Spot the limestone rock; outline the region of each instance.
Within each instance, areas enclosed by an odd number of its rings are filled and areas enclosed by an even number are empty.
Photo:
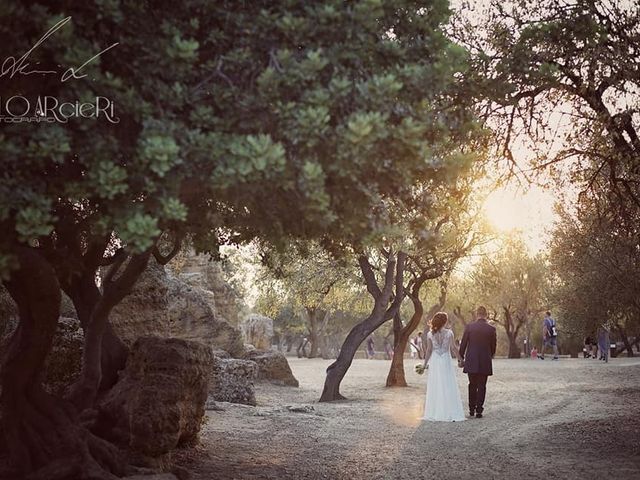
[[[45,389],[52,393],[63,397],[68,387],[79,378],[82,364],[82,356],[84,344],[84,335],[79,320],[72,318],[61,317],[58,322],[55,336],[54,336],[52,349],[48,356],[45,367],[44,384]]]
[[[70,318],[77,319],[78,317],[75,307],[72,300],[64,292],[60,292],[62,293],[61,300],[61,305],[60,316],[66,318]]]
[[[247,360],[214,357],[213,362],[209,387],[210,398],[215,401],[256,405],[254,386],[253,382],[256,377],[258,368],[255,362]]]
[[[212,358],[210,349],[205,345],[180,339],[166,339],[155,337],[142,337],[135,342],[120,380],[106,396],[98,408],[97,430],[108,438],[148,457],[158,457],[183,444],[190,444],[196,440],[203,418]]]
[[[299,387],[299,383],[293,374],[286,358],[282,353],[275,351],[269,351],[253,350],[246,353],[244,358],[256,362],[258,366],[258,373],[257,378],[267,380],[275,384]]]
[[[117,305],[113,309],[110,315],[110,320],[116,332],[126,345],[130,346],[139,338],[145,336],[169,337],[168,292],[168,275],[163,266],[152,259],[146,269],[139,278],[131,292]]]
[[[220,263],[212,260],[206,255],[202,254],[198,255],[188,252],[182,258],[182,264],[178,275],[182,280],[191,285],[202,288],[212,293],[211,299],[213,312],[217,317],[225,320],[233,325],[238,325],[239,321],[239,314],[242,302],[239,296],[233,287],[226,281],[225,276]]]
[[[168,311],[171,336],[191,340],[195,340],[206,344],[215,349],[222,349],[234,357],[241,357],[244,352],[243,340],[240,331],[227,322],[220,318],[216,317],[215,313],[207,299],[207,292],[201,288],[192,286],[176,277],[170,277],[168,281]]]
[[[271,347],[274,331],[273,326],[273,321],[271,318],[257,314],[250,314],[241,324],[241,328],[245,341],[259,350],[269,350]]]
[[[5,288],[4,288],[0,282],[0,349],[1,351],[1,346],[11,335],[18,323],[18,315],[17,306]]]
[[[123,480],[178,480],[178,477],[171,473],[160,473],[162,474],[142,475],[138,475],[123,477]]]

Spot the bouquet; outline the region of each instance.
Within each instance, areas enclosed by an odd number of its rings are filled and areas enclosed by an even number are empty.
[[[428,367],[429,366],[427,366],[423,364],[418,364],[416,365],[415,366],[415,370],[417,374],[422,375]]]

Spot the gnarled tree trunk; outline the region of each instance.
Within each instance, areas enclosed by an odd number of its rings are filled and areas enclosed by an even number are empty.
[[[72,387],[69,397],[80,410],[84,410],[93,406],[102,381],[103,338],[109,327],[108,321],[111,310],[116,305],[127,295],[148,264],[151,252],[136,254],[127,257],[124,253],[112,266],[103,279],[103,291],[101,296],[91,312],[85,332],[85,337],[81,377]],[[119,269],[127,262],[121,274]]]
[[[518,334],[521,327],[524,323],[524,319],[519,317],[517,324],[514,319],[511,310],[507,307],[503,307],[504,315],[504,320],[503,324],[509,343],[508,358],[521,358],[521,352],[517,340]]]
[[[417,307],[414,301],[414,313],[409,323],[403,328],[395,348],[391,366],[387,377],[386,384],[387,387],[407,387],[404,366],[404,353],[408,344],[411,335],[419,325],[424,313],[422,303]],[[429,310],[425,318],[430,318],[436,313],[442,309],[443,304],[439,303],[433,305]],[[424,335],[424,341],[426,341],[426,335]]]
[[[18,251],[19,267],[5,284],[10,294],[18,306],[20,321],[3,359],[1,376],[2,390],[0,405],[2,412],[3,429],[10,457],[17,470],[14,477],[27,476],[31,480],[112,480],[125,473],[116,448],[95,436],[81,426],[76,411],[72,405],[61,399],[47,393],[43,388],[41,378],[45,360],[51,348],[60,310],[60,287],[53,267],[35,250],[24,248]]]
[[[406,254],[400,252],[397,256],[397,263],[395,257],[392,253],[388,254],[384,280],[384,284],[382,289],[378,286],[371,266],[367,258],[363,256],[358,259],[367,287],[368,292],[372,295],[375,301],[371,314],[361,322],[352,328],[344,341],[337,359],[328,367],[324,386],[320,401],[324,402],[344,399],[340,392],[340,384],[349,368],[360,345],[367,337],[383,324],[394,316],[398,310],[404,296],[403,277]],[[393,289],[395,283],[395,298],[391,301],[394,294]]]
[[[118,372],[124,368],[128,354],[128,349],[115,332],[108,320],[102,340],[101,357],[101,380],[99,388],[100,392],[107,391],[118,381]],[[82,327],[85,332],[88,328],[92,313],[100,300],[101,294],[95,282],[96,271],[92,270],[75,277],[62,288],[72,300]]]
[[[424,311],[423,304],[419,297],[420,291],[426,281],[435,278],[439,275],[438,271],[430,274],[426,272],[421,276],[416,279],[408,295],[411,299],[414,308],[414,312],[411,319],[408,324],[397,333],[397,338],[395,328],[394,331],[394,354],[386,383],[387,387],[407,387],[404,368],[404,354],[411,335],[418,327],[423,317]],[[448,274],[440,280],[440,295],[437,303],[432,306],[427,313],[426,318],[429,319],[436,313],[442,309],[446,301],[448,282]],[[423,341],[426,341],[426,335],[423,335]],[[420,358],[424,358],[421,354]]]
[[[314,358],[318,357],[319,353],[319,335],[320,325],[319,327],[320,320],[320,316],[324,313],[321,309],[317,307],[306,307],[305,309],[307,316],[308,320],[308,324],[310,349],[309,353],[308,358]]]

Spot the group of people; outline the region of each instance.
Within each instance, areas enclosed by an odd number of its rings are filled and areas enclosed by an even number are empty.
[[[584,343],[584,348],[583,350],[585,358],[592,358],[607,361],[609,356],[610,342],[609,331],[605,326],[601,326],[597,331],[595,335],[586,336]]]
[[[483,418],[487,379],[493,374],[492,361],[496,351],[497,337],[496,328],[487,321],[487,310],[483,305],[476,308],[476,320],[466,325],[458,348],[452,330],[446,327],[448,319],[447,314],[443,312],[436,313],[430,322],[430,329],[426,337],[425,351],[423,369],[429,369],[425,399],[425,406],[423,420],[436,421],[461,421],[466,419],[456,378],[455,366],[451,360],[452,355],[457,358],[459,367],[468,375],[468,417]],[[547,311],[543,321],[543,339],[541,352],[538,358],[544,360],[547,347],[552,347],[554,360],[559,359],[557,341],[558,332],[556,321],[551,317],[551,312]]]

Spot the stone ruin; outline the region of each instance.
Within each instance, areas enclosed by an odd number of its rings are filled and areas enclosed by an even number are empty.
[[[206,405],[215,409],[215,401],[256,405],[254,386],[255,381],[267,381],[282,385],[299,386],[284,355],[270,349],[274,329],[271,319],[257,315],[250,315],[241,322],[240,303],[231,286],[225,282],[220,268],[203,256],[188,256],[182,268],[174,271],[152,261],[130,294],[112,311],[110,319],[114,329],[132,351],[118,382],[99,404],[97,421],[107,429],[112,440],[128,447],[143,459],[159,458],[177,446],[194,442],[202,422]],[[64,316],[60,321],[52,352],[47,361],[44,383],[49,391],[61,395],[80,373],[83,335],[70,300],[63,295],[62,311]],[[0,355],[17,322],[17,312],[7,292],[0,287]]]
[[[270,350],[274,333],[273,324],[273,320],[267,317],[257,314],[250,314],[242,321],[240,327],[246,343],[251,345],[259,350]]]

